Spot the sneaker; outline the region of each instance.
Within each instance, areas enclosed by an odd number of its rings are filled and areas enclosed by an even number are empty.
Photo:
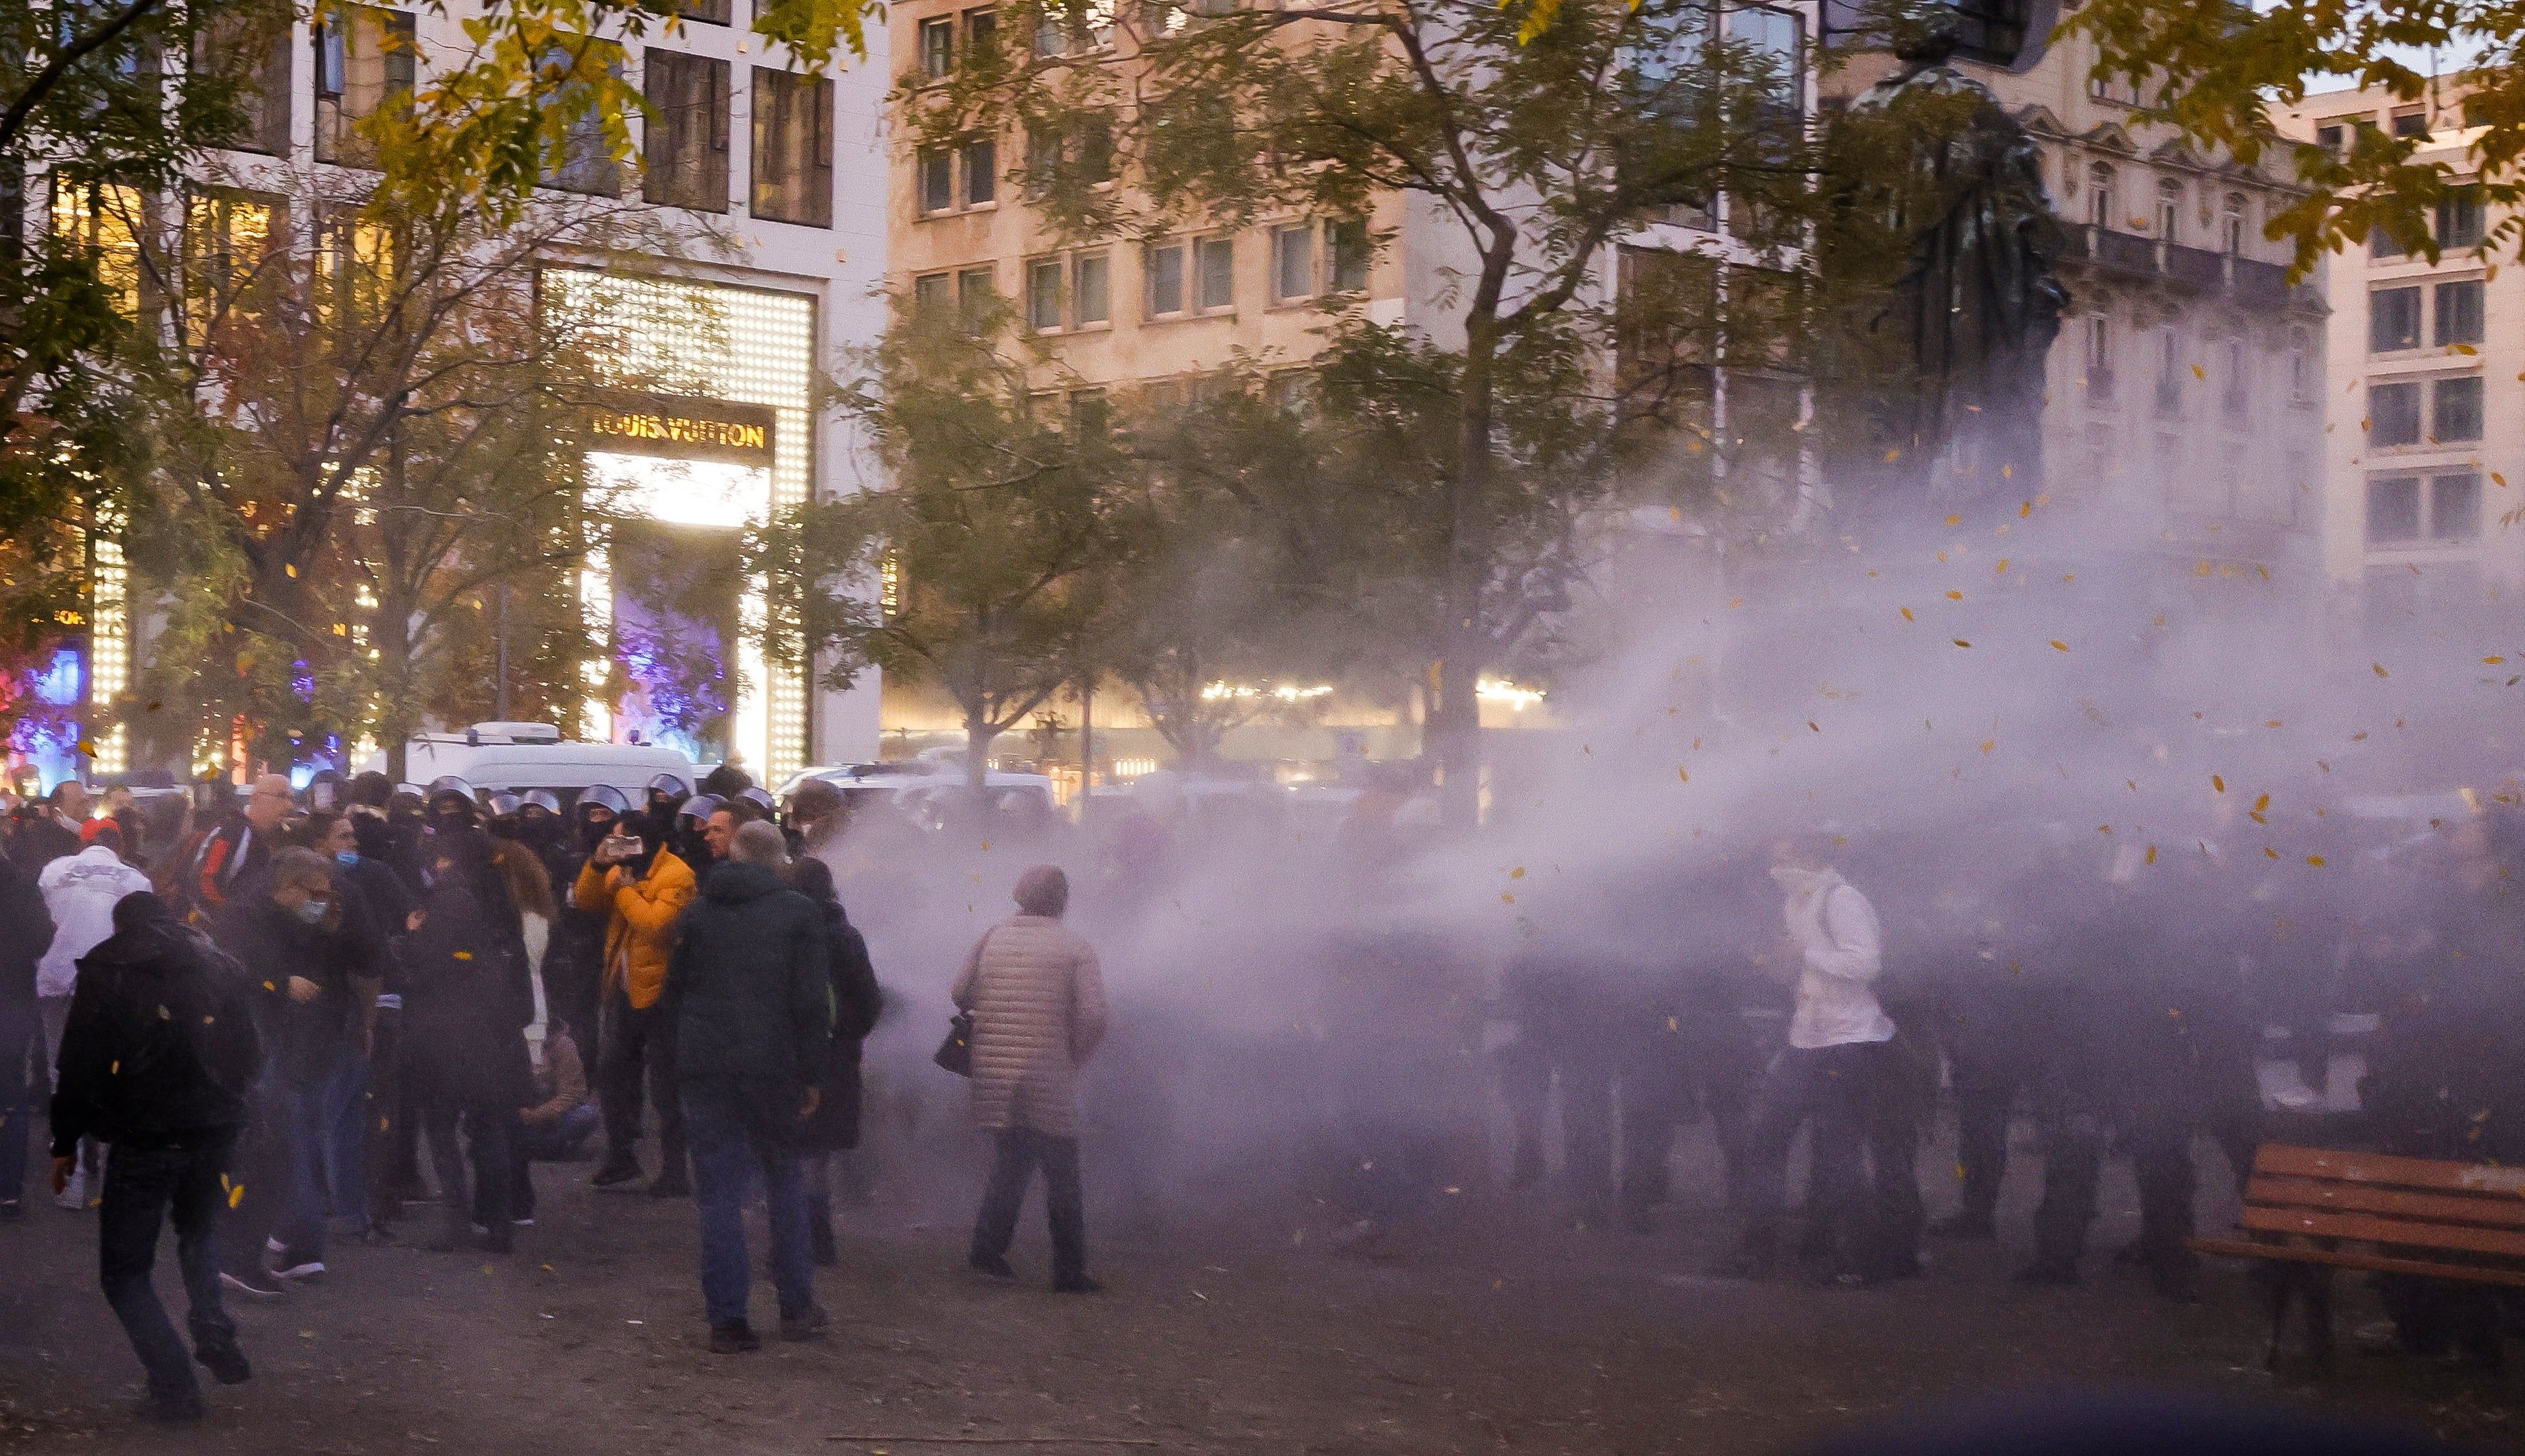
[[[240,1273],[223,1272],[220,1279],[224,1289],[255,1299],[268,1300],[284,1297],[287,1287],[268,1272],[260,1269],[255,1269]]]
[[[206,1407],[198,1394],[176,1397],[151,1397],[138,1402],[132,1409],[133,1415],[143,1421],[161,1424],[187,1424],[203,1420]]]
[[[745,1321],[713,1325],[710,1332],[709,1348],[714,1354],[731,1354],[751,1352],[760,1348],[760,1340]]]
[[[535,1220],[532,1215],[512,1218],[511,1222],[512,1226],[518,1228],[526,1228],[535,1226]]]
[[[1018,1275],[1005,1256],[993,1256],[973,1255],[968,1258],[968,1266],[987,1280],[996,1284],[1013,1285],[1018,1282]]]
[[[74,1167],[63,1189],[55,1197],[56,1206],[68,1210],[83,1210],[87,1205],[85,1169]]]
[[[237,1344],[231,1338],[202,1342],[196,1348],[195,1359],[223,1384],[233,1385],[247,1382],[252,1376],[251,1365]]]
[[[326,1266],[321,1261],[308,1260],[274,1268],[271,1272],[273,1278],[287,1285],[314,1285],[322,1282],[326,1274]]]
[[[1068,1294],[1094,1294],[1103,1292],[1105,1287],[1101,1283],[1085,1275],[1077,1275],[1056,1280],[1052,1286],[1053,1292]]]
[[[780,1318],[780,1335],[784,1340],[804,1341],[821,1338],[830,1322],[828,1313],[818,1305],[811,1304],[797,1314],[783,1313]]]
[[[610,1156],[590,1178],[591,1186],[602,1189],[613,1188],[636,1182],[644,1175],[635,1156],[626,1153],[619,1156]]]

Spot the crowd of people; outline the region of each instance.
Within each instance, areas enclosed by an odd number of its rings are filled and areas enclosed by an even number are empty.
[[[814,1296],[813,1267],[835,1262],[832,1161],[859,1141],[860,1049],[883,1003],[866,942],[844,913],[829,867],[807,851],[831,833],[836,795],[802,793],[782,825],[769,798],[730,768],[698,793],[663,774],[638,805],[617,789],[484,796],[453,778],[418,790],[371,773],[295,792],[286,777],[257,777],[240,801],[224,792],[93,795],[73,779],[0,822],[0,1222],[24,1218],[30,1116],[49,1105],[55,1202],[98,1217],[103,1287],[147,1371],[146,1418],[184,1422],[203,1413],[195,1363],[225,1383],[251,1377],[225,1298],[278,1299],[326,1278],[329,1238],[508,1254],[536,1212],[534,1165],[586,1158],[602,1136],[595,1186],[695,1202],[712,1349],[755,1349],[743,1210],[758,1181],[767,1199],[781,1335],[815,1339],[828,1320]],[[173,1224],[189,1305],[190,1356],[150,1286],[162,1224]],[[657,1125],[660,1165],[646,1177],[636,1154],[647,1119]],[[1089,1286],[1074,1259],[1062,1286]],[[1018,1064],[1006,1087],[1040,1076]]]
[[[1732,1222],[1728,1273],[1859,1288],[1922,1274],[1927,1239],[1994,1239],[2015,1119],[2030,1121],[2042,1167],[2025,1285],[2079,1281],[2107,1158],[2128,1157],[2140,1200],[2139,1238],[2117,1253],[2172,1300],[2197,1299],[2196,1155],[2214,1146],[2241,1186],[2258,1142],[2276,1137],[2482,1163],[2525,1159],[2525,1001],[2512,989],[2525,838],[2511,810],[2490,806],[2406,851],[2405,895],[2304,895],[2212,852],[2173,876],[2137,852],[2052,842],[1961,885],[1953,858],[1884,837],[1833,835],[1701,861],[1637,897],[1668,907],[1651,915],[1572,914],[1523,936],[1491,975],[1444,933],[1317,924],[1274,961],[1310,1003],[1239,1108],[1284,1107],[1342,1252],[1388,1253],[1484,1177],[1495,1131],[1509,1188],[1556,1190],[1577,1226],[1655,1232],[1685,1128],[1706,1124]],[[505,1252],[535,1216],[534,1164],[587,1157],[597,1189],[693,1202],[711,1349],[756,1349],[745,1209],[760,1189],[781,1336],[811,1340],[825,1327],[813,1270],[836,1261],[833,1204],[861,1138],[863,1047],[884,1005],[866,941],[840,904],[833,864],[850,862],[839,794],[811,780],[782,811],[731,770],[699,786],[486,797],[452,779],[412,791],[372,774],[294,792],[269,775],[207,811],[181,795],[94,799],[74,781],[10,816],[0,860],[0,1219],[20,1215],[28,1113],[50,1078],[56,1197],[99,1214],[105,1289],[149,1373],[151,1415],[198,1414],[195,1362],[225,1382],[248,1376],[222,1296],[275,1298],[325,1276],[328,1236]],[[1163,1115],[1239,1077],[1239,1048],[1141,1004],[1117,1017],[1090,936],[1128,945],[1180,860],[1144,815],[1120,823],[1081,925],[1064,870],[1041,864],[1015,880],[1015,911],[973,941],[948,993],[961,1018],[938,1062],[970,1077],[970,1118],[995,1150],[966,1259],[978,1278],[1009,1283],[1018,1212],[1041,1170],[1058,1291],[1090,1294],[1081,1144],[1114,1186],[1153,1205]],[[2477,1287],[2388,1278],[2380,1347],[2495,1366],[2513,1311]],[[160,1222],[171,1218],[192,1308],[190,1361],[148,1285]],[[1956,1203],[1932,1222],[1919,1167],[1936,1116],[1953,1107]],[[2347,1015],[2365,1061],[2356,1098],[2328,1096]],[[2296,1069],[2298,1101],[2265,1095],[2273,1057]]]

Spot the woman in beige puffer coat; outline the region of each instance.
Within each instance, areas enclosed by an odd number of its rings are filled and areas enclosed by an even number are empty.
[[[1061,923],[1068,896],[1065,875],[1056,866],[1039,865],[1022,874],[1014,893],[1020,912],[995,926],[977,942],[951,993],[957,1007],[971,1013],[971,1106],[975,1124],[996,1136],[997,1157],[972,1238],[969,1260],[974,1269],[999,1282],[1016,1279],[1007,1255],[1034,1165],[1044,1166],[1054,1256],[1054,1289],[1064,1292],[1092,1292],[1101,1287],[1086,1276],[1082,1195],[1078,1166],[1076,1070],[1092,1054],[1107,1029],[1108,1011],[1097,956],[1087,942]]]

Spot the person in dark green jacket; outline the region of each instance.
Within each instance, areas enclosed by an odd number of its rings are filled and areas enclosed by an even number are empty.
[[[817,1111],[827,1071],[833,1012],[824,919],[819,907],[788,885],[786,842],[775,825],[758,822],[739,829],[728,859],[711,872],[700,898],[683,912],[662,997],[673,1032],[678,1085],[691,1151],[702,1246],[701,1274],[714,1352],[733,1354],[758,1347],[747,1317],[752,1279],[741,1215],[753,1170],[764,1177],[771,1225],[772,1266],[783,1338],[817,1338],[827,1319],[814,1301],[808,1198],[799,1159],[799,1130]]]

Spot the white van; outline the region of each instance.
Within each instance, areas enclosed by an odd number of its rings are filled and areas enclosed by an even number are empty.
[[[578,792],[599,783],[617,789],[635,804],[641,803],[647,785],[661,772],[677,776],[689,791],[697,787],[702,770],[680,752],[657,746],[564,741],[555,725],[484,721],[457,734],[424,734],[407,742],[405,781],[424,786],[443,775],[461,778],[480,793],[549,790],[568,807]],[[362,766],[382,771],[385,757],[379,752]]]

